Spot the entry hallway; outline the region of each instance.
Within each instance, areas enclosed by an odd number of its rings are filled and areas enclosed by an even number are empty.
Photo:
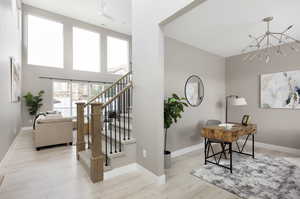
[[[74,146],[70,147],[63,146],[39,151],[35,151],[33,145],[31,132],[23,132],[18,135],[8,155],[0,169],[0,174],[5,176],[4,181],[0,188],[0,199],[14,199],[18,198],[27,199],[58,199],[62,198],[69,199],[118,199],[135,199],[139,198],[144,199],[148,198],[153,199],[181,198],[186,199],[194,198],[209,199],[236,199],[238,197],[224,190],[203,181],[191,175],[190,173],[192,169],[199,168],[203,163],[203,152],[197,151],[175,158],[172,162],[172,168],[166,171],[168,184],[164,185],[158,185],[146,174],[140,171],[130,173],[107,180],[101,183],[93,184],[82,166],[76,159]],[[288,157],[295,163],[300,163],[299,159],[295,158],[288,154],[257,148],[256,153],[266,153],[272,155]]]

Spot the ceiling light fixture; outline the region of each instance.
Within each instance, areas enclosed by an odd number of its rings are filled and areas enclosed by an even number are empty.
[[[243,59],[246,61],[251,61],[255,59],[256,58],[263,60],[267,63],[271,62],[271,58],[270,56],[273,49],[277,54],[286,56],[286,54],[282,48],[282,44],[287,44],[291,50],[295,51],[299,51],[300,43],[300,41],[288,35],[288,31],[292,29],[294,25],[291,25],[281,32],[271,32],[270,29],[270,22],[275,18],[271,17],[267,17],[262,20],[262,21],[267,23],[267,31],[262,35],[258,37],[252,36],[254,35],[249,35],[249,38],[252,39],[252,43],[242,50],[242,53],[252,52],[250,51],[256,50],[256,52],[252,53],[248,53],[248,55]],[[277,45],[279,46],[274,46]]]
[[[114,18],[106,13],[107,11],[107,1],[109,0],[100,0],[98,1],[99,7],[99,12],[98,10],[99,15],[110,20],[114,21]]]

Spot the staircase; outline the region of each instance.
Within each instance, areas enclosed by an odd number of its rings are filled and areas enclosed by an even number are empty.
[[[103,180],[103,172],[109,170],[135,162],[136,140],[132,132],[132,91],[133,87],[132,82],[132,72],[129,72],[109,87],[86,103],[77,103],[77,139],[76,150],[77,158],[88,171],[89,171],[91,180],[95,183]]]

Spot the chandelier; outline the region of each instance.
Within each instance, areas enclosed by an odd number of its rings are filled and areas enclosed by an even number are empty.
[[[242,50],[242,53],[246,53],[248,52],[255,51],[255,52],[246,54],[248,55],[243,59],[246,61],[251,61],[257,58],[261,60],[265,61],[265,63],[269,63],[271,59],[270,55],[273,53],[285,56],[286,54],[283,48],[282,47],[283,44],[287,44],[288,48],[292,50],[293,51],[299,51],[299,49],[300,41],[288,35],[288,31],[292,29],[294,25],[291,25],[281,32],[274,32],[270,31],[270,23],[273,19],[273,17],[268,17],[263,19],[263,22],[267,23],[267,31],[262,35],[258,37],[252,36],[254,35],[249,35],[249,37],[252,41],[252,43]]]

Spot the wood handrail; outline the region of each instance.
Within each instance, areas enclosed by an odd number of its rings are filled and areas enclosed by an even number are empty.
[[[120,96],[129,89],[133,87],[133,85],[131,81],[126,87],[122,89],[119,93],[110,99],[105,103],[102,105],[102,108],[105,108],[107,106]]]
[[[122,80],[130,74],[133,72],[131,71],[130,71],[127,73],[119,79],[109,87],[107,88],[99,94],[90,99],[85,105],[85,107],[91,104],[91,103],[102,95],[110,89],[115,86]]]

